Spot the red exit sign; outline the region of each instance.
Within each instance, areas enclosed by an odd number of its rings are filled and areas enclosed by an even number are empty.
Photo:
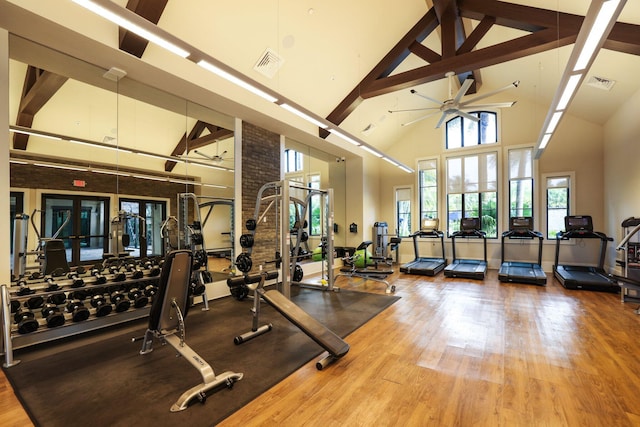
[[[76,187],[85,187],[86,185],[86,181],[82,180],[73,180],[73,186]]]

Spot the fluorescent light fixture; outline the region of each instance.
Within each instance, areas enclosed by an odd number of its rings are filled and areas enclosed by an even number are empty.
[[[569,79],[566,85],[557,107],[557,110],[565,110],[577,88],[579,83],[582,79],[583,75],[581,73],[576,75],[572,75]]]
[[[77,167],[65,166],[55,164],[41,163],[34,163],[35,167],[36,166],[61,169],[67,170],[80,171],[84,171],[85,173],[89,169]]]
[[[399,168],[404,171],[408,173],[413,173],[413,170],[410,169],[402,165],[399,165]]]
[[[29,164],[29,162],[17,160],[10,159],[9,162],[14,164],[18,164],[25,165]]]
[[[226,186],[211,184],[202,184],[202,186],[207,187],[216,188],[220,188],[222,189],[227,188]]]
[[[146,29],[124,17],[91,0],[72,0],[77,4],[106,19],[167,50],[183,58],[190,56],[190,52],[182,48],[160,36]]]
[[[116,146],[105,145],[88,141],[82,141],[73,139],[69,139],[68,141],[75,144],[85,145],[86,146],[111,150],[122,152],[130,153],[134,153],[131,150],[123,148]]]
[[[552,135],[553,134],[544,134],[543,138],[541,140],[539,147],[539,149],[543,149],[546,148],[546,147],[549,142]]]
[[[383,155],[371,148],[365,145],[360,145],[360,149],[361,148],[373,155],[379,158],[382,158],[383,156]]]
[[[164,156],[158,155],[142,152],[135,152],[135,154],[136,154],[147,157],[154,158],[162,160],[169,160],[174,161],[174,160]]]
[[[91,172],[102,174],[114,175],[126,177],[131,176],[130,174],[124,173],[117,171],[106,170],[92,169]]]
[[[56,140],[62,140],[62,138],[58,136],[48,134],[39,132],[37,131],[29,131],[20,129],[16,129],[10,128],[10,132],[18,133],[23,134],[40,137]]]
[[[362,144],[354,139],[335,129],[331,128],[329,130],[330,133],[334,134],[339,137],[352,144],[358,146],[362,145]]]
[[[144,175],[133,175],[134,178],[150,180],[159,181],[167,181],[167,178],[163,178],[159,177]]]
[[[603,38],[604,34],[612,19],[620,0],[608,0],[602,4],[594,23],[590,31],[586,41],[583,46],[577,61],[573,69],[575,71],[582,70],[586,68]]]
[[[286,110],[302,118],[323,129],[326,129],[328,126],[325,124],[307,114],[292,106],[286,103],[280,104],[279,105]]]
[[[588,70],[591,66],[599,50],[608,36],[623,8],[627,0],[592,0],[588,11],[576,39],[576,42],[557,89],[553,100],[549,108],[538,139],[535,158],[539,159],[549,142],[563,115],[569,106],[576,92]]]
[[[384,160],[391,164],[395,166],[399,166],[399,164],[393,160],[387,157],[382,157],[383,159]]]
[[[555,129],[559,122],[563,114],[563,112],[556,111],[552,116],[547,127],[545,134],[552,134],[554,133]]]
[[[219,76],[253,93],[270,102],[274,102],[277,101],[277,98],[270,94],[260,89],[236,76],[205,60],[200,60],[196,64]]]

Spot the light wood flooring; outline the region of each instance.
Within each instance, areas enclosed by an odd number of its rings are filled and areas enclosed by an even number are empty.
[[[346,338],[352,349],[344,358],[320,372],[315,370],[315,359],[225,420],[221,426],[278,425],[283,426],[640,426],[640,317],[633,312],[638,304],[621,302],[616,294],[565,290],[549,275],[547,287],[499,283],[496,270],[490,270],[485,281],[450,279],[440,276],[433,278],[395,273],[392,278],[402,299]],[[0,380],[0,426],[26,426],[31,424],[3,374]],[[340,277],[336,285],[343,288],[384,294],[384,284]]]

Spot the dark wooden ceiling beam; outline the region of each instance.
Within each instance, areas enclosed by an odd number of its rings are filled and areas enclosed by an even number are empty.
[[[189,141],[188,146],[188,152],[211,144],[219,141],[219,140],[228,138],[232,136],[234,132],[230,130],[222,128],[218,128],[218,130],[209,134],[199,137]]]
[[[496,21],[496,18],[492,16],[485,16],[457,50],[457,54],[467,53],[474,49],[477,45],[480,40],[486,35]]]
[[[416,41],[412,43],[409,47],[409,51],[423,60],[428,63],[431,63],[439,61],[443,58],[441,55],[431,49]]]
[[[636,55],[640,55],[640,25],[637,25],[625,23],[616,23],[613,28],[604,44],[604,48],[628,54]]]
[[[132,11],[151,22],[157,24],[166,6],[168,0],[129,0],[127,4],[126,8]],[[141,58],[148,44],[147,40],[127,30],[120,27],[119,32],[119,48],[124,51],[129,53],[139,58]]]
[[[67,78],[32,66],[28,66],[23,87],[20,103],[16,120],[16,125],[29,128],[32,126],[34,117],[62,86],[69,79]],[[13,149],[26,150],[28,143],[29,135],[24,134],[14,133],[13,138]]]
[[[170,156],[179,156],[194,150],[216,142],[221,139],[229,138],[234,132],[230,130],[201,121],[197,121],[187,136],[186,132],[180,140],[172,152]],[[177,163],[174,161],[169,160],[165,162],[165,171],[170,172],[173,170]],[[210,133],[206,135],[200,136],[205,129],[208,129]]]
[[[438,27],[438,21],[435,12],[432,7],[407,33],[372,70],[362,81],[361,86],[380,78],[388,77],[397,67],[410,53],[409,46],[416,41],[420,43],[433,31]],[[363,100],[360,96],[360,84],[354,88],[332,112],[327,117],[328,121],[338,124],[342,122]],[[320,129],[319,133],[322,138],[326,138],[330,134],[326,130]]]

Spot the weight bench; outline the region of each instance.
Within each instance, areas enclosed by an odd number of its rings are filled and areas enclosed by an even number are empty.
[[[144,336],[140,354],[144,355],[153,351],[152,345],[154,337],[169,344],[199,371],[203,379],[203,383],[195,386],[184,392],[170,408],[171,412],[181,411],[187,408],[190,401],[195,397],[203,404],[206,399],[206,392],[221,385],[231,388],[235,382],[241,380],[244,374],[228,371],[215,376],[214,369],[184,342],[185,328],[184,321],[190,304],[189,291],[192,270],[193,256],[191,250],[177,250],[169,253],[166,257],[162,269],[157,292],[154,297],[149,316],[149,326]]]
[[[254,291],[253,322],[252,330],[234,338],[234,343],[238,345],[265,333],[273,329],[271,324],[259,326],[260,300],[262,298],[277,311],[328,352],[329,354],[316,363],[316,369],[321,370],[329,364],[342,357],[349,351],[350,347],[344,340],[288,299],[276,289],[264,291],[264,284],[266,280],[272,280],[278,277],[278,271],[271,272],[263,272],[251,275],[235,277],[227,279],[227,283],[230,288],[245,286]]]
[[[387,276],[393,273],[393,270],[382,270],[377,268],[377,262],[384,260],[386,263],[387,257],[371,257],[367,256],[367,248],[374,242],[368,241],[363,241],[357,248],[353,255],[343,257],[342,260],[348,266],[341,268],[341,273],[336,274],[335,278],[341,276],[362,278],[366,280],[374,281],[386,284],[385,293],[393,293],[396,289],[395,285],[391,285],[386,279]],[[360,254],[356,252],[362,250],[364,254],[364,268],[356,268],[356,261],[360,258]],[[375,268],[370,268],[366,266],[370,265],[367,260],[376,260]]]

